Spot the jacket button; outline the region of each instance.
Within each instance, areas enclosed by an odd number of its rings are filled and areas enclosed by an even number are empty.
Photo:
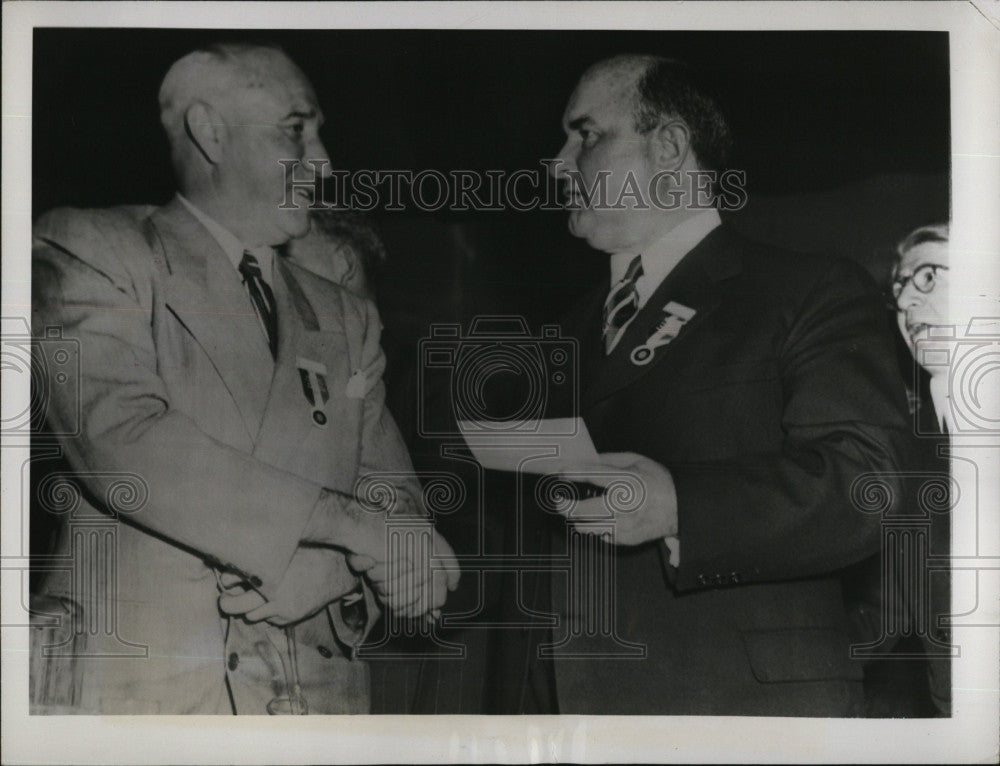
[[[229,655],[228,660],[228,669],[231,671],[235,671],[239,664],[239,655],[234,652]]]
[[[699,574],[697,578],[697,583],[701,586],[708,586],[708,578],[703,574]]]
[[[317,650],[322,657],[326,659],[332,658],[333,654],[331,650],[324,645],[317,646]]]
[[[714,578],[715,585],[720,586],[724,585],[725,579],[721,573],[717,573]]]
[[[258,588],[262,586],[262,580],[257,576],[252,576],[248,579],[250,583],[253,587]]]
[[[737,572],[731,573],[729,578],[731,583],[735,585],[740,583],[742,578]]]

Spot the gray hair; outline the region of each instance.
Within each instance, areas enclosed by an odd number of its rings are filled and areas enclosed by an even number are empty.
[[[927,242],[950,242],[950,223],[939,223],[919,227],[908,234],[897,246],[896,250],[899,257],[901,258],[912,249]]]
[[[189,107],[197,101],[217,104],[237,90],[264,86],[267,79],[267,60],[275,57],[288,58],[278,46],[246,43],[218,43],[199,48],[187,54],[175,62],[164,77],[159,92],[160,120],[175,151],[185,132],[184,117]]]

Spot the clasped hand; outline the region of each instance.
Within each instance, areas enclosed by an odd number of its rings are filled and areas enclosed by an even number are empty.
[[[375,592],[388,609],[405,618],[425,616],[429,619],[437,619],[449,591],[456,590],[459,579],[459,567],[452,548],[429,522],[415,521],[402,524],[386,525],[384,519],[380,519],[369,534],[356,544],[348,558],[348,562],[353,570],[363,574]]]

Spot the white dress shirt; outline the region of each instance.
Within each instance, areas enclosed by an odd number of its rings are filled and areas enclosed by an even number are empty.
[[[226,254],[237,273],[245,251],[249,252],[257,259],[261,272],[261,277],[268,285],[272,285],[274,250],[267,246],[252,247],[244,244],[233,234],[180,194],[176,194],[178,198],[192,214],[209,232]]]
[[[245,252],[250,252],[256,259],[261,272],[261,279],[273,288],[274,252],[272,248],[267,246],[250,247],[245,245],[233,234],[178,192],[177,197],[191,213],[209,232],[225,253],[242,280],[244,276],[238,271]],[[257,317],[259,325],[266,341],[269,339],[263,319],[255,309],[254,313]]]
[[[635,282],[638,295],[638,306],[642,307],[680,260],[713,230],[721,224],[721,219],[717,210],[714,208],[698,212],[672,229],[641,252],[643,275]],[[610,282],[613,287],[624,277],[629,265],[638,253],[629,251],[612,254],[610,258]]]

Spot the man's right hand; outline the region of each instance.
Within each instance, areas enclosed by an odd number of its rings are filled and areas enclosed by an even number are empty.
[[[434,612],[444,604],[448,591],[456,590],[459,579],[459,567],[452,548],[425,517],[414,514],[413,518],[396,515],[390,523],[385,514],[366,510],[350,497],[330,493],[319,502],[302,541],[342,548],[349,553],[348,563],[357,572],[364,575],[387,608],[404,617],[417,617]]]
[[[445,602],[448,592],[456,590],[460,576],[458,564],[451,547],[430,523],[397,528],[388,536],[383,528],[382,558],[366,553],[358,553],[348,556],[348,564],[356,571],[364,575],[375,592],[389,609],[403,617],[417,617],[438,612]]]

